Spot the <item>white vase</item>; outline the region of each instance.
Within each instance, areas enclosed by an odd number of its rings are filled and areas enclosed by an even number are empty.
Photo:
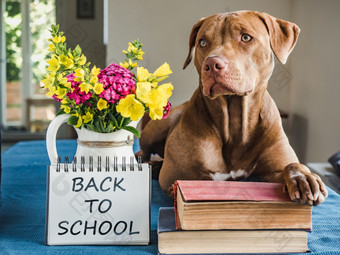
[[[114,156],[118,158],[118,163],[120,165],[124,156],[127,164],[130,164],[130,160],[133,156],[135,162],[135,156],[133,150],[134,135],[130,132],[126,130],[119,130],[109,133],[100,133],[88,130],[84,128],[81,129],[75,128],[78,136],[77,143],[77,148],[75,156],[77,157],[77,163],[80,164],[81,156],[84,156],[86,165],[89,161],[89,157],[93,156],[93,163],[97,164],[99,155],[103,165],[106,161],[106,157],[110,157],[110,161],[112,164]],[[64,114],[56,117],[49,125],[46,136],[46,143],[48,154],[51,164],[57,164],[58,156],[56,146],[56,135],[59,128],[62,124],[67,122],[70,116],[69,114]],[[132,121],[128,126],[136,127],[139,121]]]

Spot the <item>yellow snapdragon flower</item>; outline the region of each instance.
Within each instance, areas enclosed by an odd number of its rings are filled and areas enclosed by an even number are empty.
[[[46,93],[47,96],[52,97],[54,94],[56,90],[57,89],[53,86],[49,86],[51,87],[46,87],[50,90]]]
[[[63,88],[62,88],[58,86],[56,90],[55,91],[55,95],[56,95],[58,99],[62,99],[66,94],[67,93],[67,89]]]
[[[127,69],[128,68],[130,67],[133,68],[138,66],[138,63],[136,62],[132,62],[130,58],[128,62],[126,61],[123,63],[120,62],[120,66],[121,66]]]
[[[137,52],[137,48],[134,46],[133,45],[130,41],[129,43],[128,46],[129,44],[127,51],[123,50],[123,53],[126,54],[130,52],[135,53]]]
[[[85,114],[87,115],[82,116],[84,124],[85,123],[86,123],[90,122],[93,118],[93,113],[92,115],[89,111]]]
[[[79,78],[83,78],[84,76],[84,70],[80,68],[79,68],[75,69],[74,77],[75,76]]]
[[[122,116],[126,118],[130,118],[132,121],[136,121],[141,118],[144,114],[145,110],[144,106],[137,100],[135,99],[135,95],[131,94],[129,95],[128,95],[124,98],[120,100],[118,105],[116,108],[117,112],[121,114]]]
[[[56,48],[54,44],[49,44],[48,49],[48,51],[53,52]]]
[[[48,71],[55,72],[59,70],[60,66],[60,64],[58,60],[55,56],[54,54],[52,57],[52,59],[51,59],[47,61],[46,61],[49,65],[47,69]]]
[[[86,59],[87,60],[85,55],[83,53],[79,59],[78,64],[80,65],[84,65],[86,63]]]
[[[65,42],[66,38],[65,36],[56,36],[53,38],[53,42],[56,43],[61,43]]]
[[[93,88],[91,84],[87,83],[82,83],[79,85],[81,92],[83,92],[88,93],[90,89],[91,89]]]
[[[49,86],[52,86],[55,80],[55,76],[50,73],[50,75],[49,73],[46,77],[45,75],[45,79],[41,80],[43,81],[41,82],[45,84],[45,88]]]
[[[91,70],[91,74],[94,76],[98,76],[100,72],[100,68],[97,68],[95,64]]]
[[[71,110],[69,106],[67,105],[61,105],[60,108],[63,109],[65,110],[63,111],[67,114],[70,113]]]
[[[137,60],[143,60],[143,55],[146,53],[144,52],[140,49],[139,49],[136,55]]]

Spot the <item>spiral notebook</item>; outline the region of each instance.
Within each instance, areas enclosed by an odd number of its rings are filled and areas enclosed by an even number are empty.
[[[94,164],[92,157],[86,159],[87,165],[83,156],[78,164],[76,158],[69,164],[67,156],[64,163],[60,163],[60,159],[56,165],[48,166],[47,204],[46,221],[46,245],[148,245],[150,237],[150,180],[151,172],[148,164],[137,163],[133,158],[129,164],[124,157],[119,163],[116,157],[110,162],[108,156],[103,163],[100,157]]]

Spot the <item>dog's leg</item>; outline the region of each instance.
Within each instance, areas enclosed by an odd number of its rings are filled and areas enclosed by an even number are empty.
[[[319,176],[311,172],[305,165],[298,163],[291,163],[285,167],[284,172],[285,187],[289,194],[292,201],[296,201],[304,204],[317,205],[323,202],[328,196],[328,192],[324,184]]]
[[[313,173],[304,165],[298,162],[298,160],[286,137],[283,137],[279,142],[273,145],[267,150],[262,153],[257,168],[257,175],[262,177],[265,181],[272,182],[278,182],[284,184],[284,190],[287,191],[292,201],[299,202],[303,204],[317,205],[323,202],[328,197],[328,192],[324,184],[319,176]]]

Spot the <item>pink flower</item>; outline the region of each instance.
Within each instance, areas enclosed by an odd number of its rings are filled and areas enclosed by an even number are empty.
[[[168,101],[167,105],[164,107],[163,119],[166,119],[168,117],[171,107],[171,103]]]
[[[128,70],[129,69],[124,68],[119,65],[112,63],[107,67],[100,72],[98,76],[98,81],[103,85],[104,91],[98,96],[105,99],[109,102],[113,104],[130,94],[135,93],[135,88],[136,84],[133,73]]]
[[[88,92],[90,93],[81,92],[81,90],[79,86],[82,83],[74,81],[75,76],[74,75],[73,73],[66,76],[69,79],[66,81],[71,82],[71,87],[73,90],[73,92],[69,91],[67,94],[67,95],[69,98],[74,100],[77,105],[83,103],[84,103],[90,99],[92,95],[92,93]]]

